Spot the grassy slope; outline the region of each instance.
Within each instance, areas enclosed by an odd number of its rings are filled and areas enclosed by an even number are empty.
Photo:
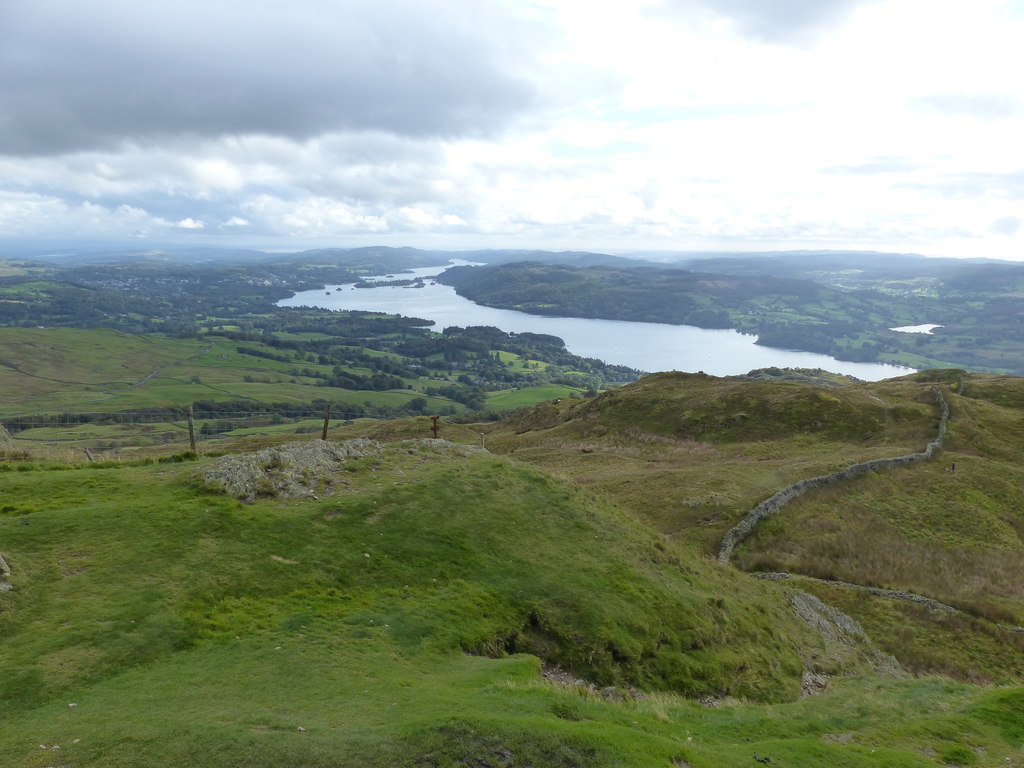
[[[953,417],[940,461],[861,479],[842,488],[824,490],[798,500],[787,513],[764,527],[740,560],[747,568],[792,571],[888,587],[898,587],[927,594],[971,612],[1010,625],[1024,625],[1024,492],[1024,471],[1020,468],[1024,453],[1024,380],[974,374],[965,381],[964,395],[948,392]],[[1017,662],[1018,675],[1024,670],[1024,663]],[[946,471],[955,463],[956,472]]]
[[[488,440],[492,449],[512,454],[603,492],[663,532],[697,545],[708,555],[716,551],[721,535],[759,500],[780,486],[862,460],[919,450],[934,434],[934,413],[929,386],[903,382],[876,383],[826,389],[793,382],[750,382],[719,379],[701,374],[661,373],[590,400],[548,403],[507,424],[497,425]]]
[[[423,395],[422,388],[449,384],[436,378],[421,377],[407,380],[414,389],[380,391],[354,390],[318,386],[318,379],[294,374],[293,369],[306,369],[329,374],[334,366],[313,363],[300,354],[289,363],[240,353],[238,346],[260,349],[277,355],[289,353],[254,341],[241,343],[220,337],[201,339],[177,339],[148,335],[133,335],[110,330],[0,328],[0,416],[63,411],[116,411],[165,406],[183,406],[198,400],[235,400],[242,411],[248,403],[307,403],[319,397],[334,403],[402,407],[415,397],[425,398],[429,412],[453,406],[462,411],[464,407],[444,397]],[[488,393],[486,408],[502,411],[528,407],[549,399],[581,393],[584,389],[556,384]],[[20,439],[69,441],[95,448],[95,441],[125,438],[123,427],[93,435],[89,428],[21,432]],[[539,368],[548,364],[526,361],[514,353],[501,352],[502,360],[511,364],[510,371],[523,370],[526,363]],[[374,373],[368,368],[348,365],[347,370],[364,376]],[[396,355],[364,349],[362,353],[402,360]],[[153,442],[137,435],[143,445]]]
[[[107,330],[49,329],[2,329],[0,339],[0,409],[9,413],[69,410],[108,411],[167,405],[181,406],[200,399],[253,401],[306,403],[317,397],[343,402],[403,403],[420,393],[362,391],[312,386],[315,380],[291,375],[292,367],[329,371],[330,367],[302,360],[290,364],[238,353],[238,342],[216,337],[200,341],[133,335]],[[432,398],[427,401],[450,405],[449,400]],[[268,349],[265,345],[253,342],[246,346]],[[246,375],[256,380],[245,382]]]
[[[985,747],[981,765],[1002,765],[1024,736],[1011,720],[1021,700],[1014,694],[935,682],[846,683],[825,698],[768,706],[736,703],[714,711],[668,693],[620,703],[539,678],[536,654],[600,684],[785,699],[795,696],[798,674],[820,643],[788,612],[779,589],[676,551],[606,504],[508,459],[403,450],[348,474],[346,493],[329,499],[244,505],[200,488],[191,480],[192,464],[4,473],[0,535],[15,591],[0,593],[1,766],[81,766],[638,765],[749,766],[752,752],[810,766],[929,765],[922,752],[974,755],[973,746]],[[900,728],[888,725],[892,711],[901,711]]]
[[[591,401],[551,403],[507,425],[443,426],[448,438],[475,444],[484,428],[487,445],[602,490],[597,496],[509,458],[401,451],[346,475],[346,493],[319,501],[238,503],[195,486],[191,464],[0,473],[0,551],[12,567],[13,592],[0,592],[0,766],[83,766],[636,765],[749,766],[755,753],[782,765],[833,766],[1022,765],[1024,694],[1019,688],[982,688],[935,679],[907,681],[834,680],[827,695],[768,706],[734,701],[714,710],[677,696],[713,693],[756,699],[792,699],[803,667],[834,674],[857,663],[833,658],[784,605],[789,590],[805,588],[860,619],[873,637],[911,670],[981,682],[1022,679],[1024,648],[981,612],[949,617],[806,580],[764,583],[694,556],[746,506],[784,482],[861,458],[919,449],[935,427],[925,377],[821,391],[794,384],[754,385],[666,373]],[[987,527],[964,523],[963,508],[946,516],[933,513],[940,499],[953,499],[942,462],[870,477],[827,498],[807,497],[812,524],[844,504],[894,512],[885,536],[868,526],[866,541],[921,541],[937,550],[965,538],[970,581],[982,563],[1017,549],[1008,501],[1014,495],[1019,422],[1013,415],[1024,399],[1015,380],[972,376],[954,406],[950,451],[957,450],[957,479],[986,501]],[[664,692],[619,703],[538,677],[538,656],[597,683]],[[393,438],[426,433],[426,419],[358,424],[344,432]],[[786,512],[740,555],[768,557],[770,540],[800,542]],[[603,500],[605,496],[674,535],[669,543]],[[1013,580],[987,610],[1014,611]],[[914,493],[931,490],[936,502],[913,505]],[[734,420],[738,406],[758,421]]]
[[[931,389],[938,379],[953,407],[946,448],[936,461],[881,473],[807,494],[761,525],[753,539],[738,550],[736,564],[747,570],[782,571],[920,593],[961,608],[967,614],[946,618],[855,593],[835,601],[835,590],[808,586],[862,621],[869,632],[913,671],[952,674],[964,680],[1024,681],[1024,646],[1020,636],[998,627],[1024,625],[1024,526],[1020,445],[1024,444],[1024,380],[976,374],[966,377],[963,397],[956,394],[957,372],[822,389],[796,383],[727,381],[699,375],[660,374],[583,403],[548,404],[488,434],[488,445],[601,492],[675,540],[711,556],[723,534],[759,501],[787,484],[862,460],[920,450],[934,435],[936,416]],[[957,472],[945,471],[955,461]]]
[[[366,741],[443,726],[429,715],[441,703],[457,712],[484,681],[536,680],[535,661],[468,661],[463,651],[534,650],[598,682],[790,698],[802,665],[793,647],[809,641],[799,625],[774,630],[764,616],[780,611],[779,599],[736,576],[682,565],[656,538],[596,501],[582,498],[537,472],[487,457],[469,460],[403,452],[392,461],[355,475],[346,496],[323,502],[241,504],[195,488],[182,467],[6,472],[2,539],[17,591],[0,596],[4,603],[3,701],[6,736],[0,752],[24,760],[52,740],[53,702],[79,702],[82,714],[114,708],[81,730],[83,760],[112,765],[154,760],[151,750],[173,755],[175,747],[146,745],[146,736],[180,741],[182,765],[193,759],[204,738],[248,742],[253,731],[274,731],[292,719],[272,706],[284,681],[297,675],[327,683],[311,670],[321,664],[335,682],[306,701],[303,720],[311,730],[341,716],[352,732],[331,737],[341,743]],[[391,702],[373,696],[367,710],[364,691],[373,678],[414,712],[409,721],[381,728]],[[119,719],[138,727],[118,764]],[[194,684],[203,690],[204,707],[179,706]],[[734,596],[711,617],[706,607],[724,592]],[[311,716],[318,703],[339,714]]]

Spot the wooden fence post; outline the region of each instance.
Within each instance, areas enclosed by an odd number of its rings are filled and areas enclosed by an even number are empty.
[[[331,413],[331,406],[329,403],[325,408],[324,415],[324,419],[322,433],[322,440],[326,441],[330,419]]]
[[[432,421],[432,428],[433,438],[436,439],[439,437],[439,416],[434,415],[430,417]]]
[[[188,429],[189,433],[190,449],[193,453],[196,452],[196,442],[194,426],[193,411],[192,406],[188,406],[187,411]]]

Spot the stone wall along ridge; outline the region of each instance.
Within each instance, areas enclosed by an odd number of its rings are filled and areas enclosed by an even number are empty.
[[[933,387],[932,391],[935,396],[940,418],[936,436],[922,451],[895,457],[876,459],[851,465],[834,473],[805,479],[783,488],[754,507],[746,517],[724,535],[718,554],[718,561],[722,564],[730,563],[733,549],[752,533],[760,521],[780,511],[787,503],[812,489],[861,476],[872,471],[878,471],[932,459],[934,455],[942,446],[949,418],[949,406],[939,387]]]

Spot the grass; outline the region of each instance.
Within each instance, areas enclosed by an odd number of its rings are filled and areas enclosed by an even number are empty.
[[[488,393],[486,400],[486,407],[499,410],[514,410],[533,406],[548,400],[578,396],[584,392],[584,388],[572,387],[561,385],[552,385],[506,390]]]
[[[764,525],[739,562],[749,569],[784,570],[918,592],[959,607],[976,615],[1015,625],[1024,624],[1024,516],[1020,512],[1024,499],[1020,461],[1024,424],[1011,383],[1021,386],[1020,380],[1005,380],[995,389],[991,377],[983,377],[976,387],[974,376],[968,384],[978,396],[988,391],[1009,405],[949,394],[953,413],[946,444],[939,461],[865,477],[838,487],[816,491],[792,503],[783,514]]]
[[[608,505],[515,462],[485,455],[464,459],[427,450],[396,450],[351,469],[345,494],[331,499],[245,504],[205,491],[190,478],[197,463],[0,473],[5,499],[18,501],[0,517],[0,534],[15,590],[0,593],[2,632],[0,766],[224,766],[441,766],[524,764],[563,766],[747,766],[756,752],[780,764],[847,766],[932,764],[921,750],[964,756],[959,750],[985,747],[979,765],[1003,765],[1020,745],[1013,694],[934,682],[848,682],[812,702],[794,700],[803,654],[815,652],[816,640],[790,614],[778,589],[675,551]],[[539,675],[539,656],[598,684],[647,690],[643,699],[606,700],[593,689],[554,684]],[[713,710],[679,695],[735,696]],[[767,707],[743,699],[789,700]]]
[[[77,576],[97,567],[95,553],[112,545],[103,536],[87,542],[79,532],[89,515],[82,508],[91,493],[102,492],[105,500],[91,513],[104,523],[106,535],[145,540],[145,550],[104,562],[105,592],[130,575],[131,587],[151,582],[162,605],[178,605],[176,612],[153,622],[191,627],[192,638],[228,636],[284,620],[274,610],[292,610],[312,599],[320,610],[352,611],[343,595],[352,590],[368,593],[355,602],[360,611],[367,600],[376,605],[370,615],[394,613],[395,627],[407,626],[408,641],[488,652],[510,648],[546,649],[553,661],[586,672],[597,681],[653,684],[655,678],[709,692],[727,690],[768,697],[790,696],[800,666],[794,655],[787,663],[748,664],[749,674],[737,670],[731,653],[720,657],[711,645],[735,637],[750,659],[779,651],[782,641],[760,650],[759,635],[766,631],[740,604],[711,624],[700,614],[718,590],[709,585],[694,594],[664,583],[666,570],[680,567],[655,538],[592,501],[583,501],[543,476],[487,458],[441,470],[423,455],[368,474],[357,483],[364,493],[282,515],[274,502],[245,507],[174,485],[165,499],[146,490],[162,467],[102,472],[81,478],[81,471],[7,474],[8,493],[47,500],[33,505],[8,505],[13,538],[32,539],[44,528],[61,543],[10,555],[27,578],[42,578],[48,601],[74,599],[76,587],[94,579],[63,580],[69,567]],[[449,600],[462,593],[446,610],[458,618],[451,628],[427,624],[419,631],[418,601]],[[568,528],[589,539],[583,552],[573,552],[574,584],[560,579],[565,567],[560,541]],[[187,584],[189,568],[230,584],[201,599],[174,585]],[[277,598],[267,583],[267,567],[300,577]],[[700,648],[709,661],[706,673],[695,671],[680,652]],[[597,596],[596,582],[610,578],[621,580],[622,597]],[[153,505],[170,509],[181,530],[163,530]],[[81,604],[91,626],[101,623],[102,610]],[[610,559],[604,553],[613,538],[627,549]],[[757,594],[744,580],[728,577],[732,589]],[[490,602],[493,621],[481,621],[475,611]],[[514,534],[528,527],[529,548],[525,552]],[[259,539],[253,550],[233,539],[244,534]],[[228,541],[207,532],[213,526],[233,532]],[[306,564],[301,568],[277,565],[274,556]],[[56,641],[53,625],[31,632]],[[581,644],[572,633],[589,630],[595,639]],[[80,511],[70,518],[59,515],[69,505]],[[669,666],[654,675],[653,659]],[[213,547],[187,551],[197,540]],[[114,600],[122,607],[134,601],[122,595]],[[461,511],[438,519],[438,509]],[[30,526],[14,526],[37,512]],[[678,623],[691,625],[686,633],[671,628]],[[135,484],[122,479],[133,474],[141,476]],[[704,580],[722,579],[709,571]],[[63,542],[77,542],[70,551]]]
[[[905,382],[822,388],[795,382],[749,382],[718,379],[704,375],[658,374],[592,399],[550,402],[494,428],[487,441],[492,450],[509,453],[604,494],[666,534],[713,555],[725,530],[739,520],[752,506],[782,486],[805,477],[827,473],[856,462],[920,450],[934,435],[935,406],[927,401],[930,385]]]
[[[959,607],[968,614],[956,630],[940,632],[917,613],[905,618],[917,635],[942,637],[925,652],[916,650],[921,641],[895,646],[893,652],[914,671],[950,674],[964,680],[981,679],[1020,682],[1024,668],[1019,646],[997,624],[1024,626],[1024,527],[1021,464],[1024,441],[1024,381],[973,373],[964,379],[964,396],[955,395],[962,372],[949,371],[825,389],[787,382],[746,383],[664,373],[585,402],[550,403],[494,428],[487,444],[612,499],[678,543],[710,557],[715,554],[723,533],[760,501],[787,484],[868,459],[919,451],[934,436],[936,413],[930,387],[942,385],[954,411],[944,451],[935,461],[867,476],[807,494],[764,523],[737,554],[737,565],[746,570],[781,571],[919,593]],[[866,622],[872,618],[873,599],[849,606],[851,615]],[[883,637],[893,637],[893,622],[882,622]],[[974,650],[965,656],[956,638]]]
[[[812,593],[847,614],[856,617],[872,640],[884,651],[897,657],[908,672],[921,676],[942,675],[973,683],[986,685],[1024,680],[1024,637],[983,619],[967,614],[953,614],[931,610],[902,601],[873,598],[860,591],[825,584],[797,577],[790,582],[794,586]]]
[[[449,382],[424,376],[406,380],[409,388],[383,391],[355,390],[319,386],[324,382],[311,374],[331,374],[334,366],[312,362],[300,353],[287,362],[240,353],[239,343],[222,337],[184,339],[131,335],[109,330],[53,329],[5,329],[0,340],[0,418],[69,412],[112,412],[164,407],[179,408],[199,400],[232,402],[234,411],[260,410],[263,403],[291,403],[305,405],[316,399],[330,400],[341,415],[345,405],[402,408],[415,398],[423,398],[426,412],[464,411],[466,407],[445,397],[425,395],[421,390]],[[162,443],[147,429],[87,430],[77,426],[67,430],[49,427],[18,434],[28,450],[60,450],[68,443],[93,448],[128,448]],[[486,407],[496,410],[513,410],[582,392],[581,388],[551,385],[496,392],[488,397]],[[545,366],[502,351],[499,355],[516,371]],[[291,353],[253,341],[241,345],[279,355]],[[397,355],[377,350],[365,350],[361,353],[401,362]],[[362,376],[374,373],[369,367],[341,366]],[[298,334],[302,337],[331,338],[321,334]]]
[[[247,505],[204,488],[193,475],[211,456],[170,463],[54,467],[6,463],[0,473],[0,552],[11,569],[12,591],[0,591],[0,766],[506,766],[752,766],[755,754],[782,766],[1023,766],[1024,639],[997,626],[1019,615],[1020,526],[1017,518],[1022,397],[1003,380],[968,377],[963,396],[950,395],[954,416],[943,458],[809,494],[761,528],[739,562],[825,570],[894,588],[945,589],[966,612],[943,614],[802,578],[766,583],[701,557],[735,516],[786,482],[865,458],[920,449],[935,427],[927,376],[827,390],[831,399],[802,384],[741,386],[663,377],[595,399],[550,401],[503,424],[442,426],[442,437],[504,453],[463,456],[427,446],[400,446],[351,462],[339,477],[339,495],[288,501],[269,498]],[[789,609],[788,598],[799,588],[856,617],[877,645],[898,657],[911,679],[873,678],[858,646],[839,655]],[[331,435],[391,440],[430,436],[430,419],[362,421]],[[254,449],[306,437],[253,430],[220,449]],[[716,386],[729,404],[741,397],[758,407],[759,423],[718,421],[732,407],[714,403]],[[797,698],[804,669],[832,676],[823,696]],[[697,410],[724,426],[696,435],[675,432]]]
[[[303,360],[287,363],[238,353],[237,344],[226,339],[185,340],[131,335],[105,330],[49,329],[6,329],[0,342],[0,416],[74,411],[109,412],[168,406],[180,407],[198,400],[234,401],[238,411],[257,410],[266,402],[306,404],[320,397],[342,406],[335,411],[344,419],[344,404],[402,407],[415,397],[424,397],[428,411],[454,406],[447,398],[426,396],[414,390],[365,391],[315,386],[318,380],[290,374],[293,367],[329,372],[330,368]],[[128,426],[75,425],[64,428],[49,426],[17,433],[15,443],[21,450],[58,452],[67,448],[118,449],[162,444],[168,440],[182,440],[179,427],[159,424]]]

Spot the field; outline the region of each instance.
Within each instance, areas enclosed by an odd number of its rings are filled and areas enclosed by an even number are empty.
[[[2,449],[55,457],[85,450],[107,458],[158,445],[171,452],[189,444],[185,408],[200,401],[219,404],[197,414],[195,425],[201,441],[256,433],[309,432],[327,402],[331,404],[334,424],[371,415],[402,415],[411,411],[449,415],[465,413],[467,404],[436,393],[441,388],[461,388],[444,359],[430,360],[415,370],[402,368],[409,359],[389,351],[344,345],[326,333],[280,334],[284,342],[328,342],[335,353],[377,362],[378,367],[401,369],[406,375],[393,378],[391,389],[365,389],[329,385],[338,372],[369,382],[378,371],[368,361],[342,364],[258,341],[240,342],[217,334],[195,339],[180,339],[152,334],[126,334],[112,329],[0,329],[0,415],[15,439]],[[514,388],[494,390],[481,395],[478,406],[500,412],[532,406],[544,400],[581,395],[585,386],[525,383]],[[493,355],[510,374],[545,371],[550,364],[500,350]]]

